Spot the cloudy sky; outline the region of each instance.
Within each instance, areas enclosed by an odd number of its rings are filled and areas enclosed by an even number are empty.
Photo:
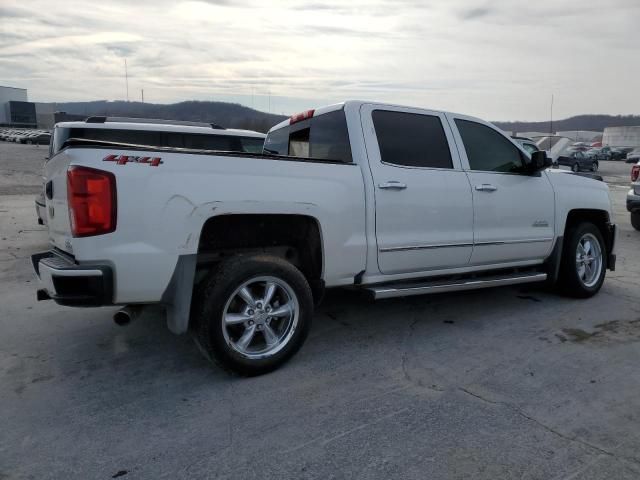
[[[262,110],[288,114],[309,107],[349,99],[372,99],[472,114],[494,120],[548,120],[551,93],[555,96],[554,117],[559,118],[582,113],[640,114],[640,0],[610,0],[603,2],[564,0],[431,0],[333,0],[217,0],[195,1],[167,0],[82,0],[0,0],[0,84],[28,88],[31,101],[63,101],[125,98],[124,59],[128,60],[129,98],[139,100],[142,88],[147,102],[167,103],[190,99],[236,101]]]

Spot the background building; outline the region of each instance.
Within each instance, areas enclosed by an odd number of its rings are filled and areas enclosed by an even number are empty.
[[[35,107],[37,123],[37,128],[47,130],[52,129],[55,123],[55,109],[56,105],[53,103],[35,103]]]
[[[0,86],[0,125],[5,126],[28,127],[35,127],[37,123],[35,109],[35,104],[28,102],[28,97],[26,89],[5,86]]]
[[[550,135],[549,132],[529,131],[525,131],[521,132],[519,131],[513,136],[525,137],[534,139],[535,138],[541,137],[545,137]]]
[[[576,130],[569,130],[565,131],[560,131],[556,132],[556,135],[566,137],[571,139],[575,142],[582,142],[589,143],[598,142],[602,140],[603,133],[598,131]]]
[[[608,127],[604,129],[602,144],[604,145],[624,147],[640,147],[640,126],[621,126],[617,127]]]

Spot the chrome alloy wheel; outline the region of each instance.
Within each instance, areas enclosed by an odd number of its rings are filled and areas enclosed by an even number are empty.
[[[222,316],[224,338],[228,345],[241,355],[250,359],[261,359],[275,354],[287,345],[294,333],[298,324],[300,311],[298,299],[293,289],[284,281],[275,277],[263,276],[253,278],[240,285],[233,293],[227,301]]]
[[[576,266],[578,277],[585,287],[593,287],[598,281],[602,272],[603,264],[602,250],[599,242],[595,236],[590,233],[586,233],[580,239],[577,245],[576,254]]]

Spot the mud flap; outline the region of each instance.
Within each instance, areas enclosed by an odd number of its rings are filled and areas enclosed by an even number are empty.
[[[182,334],[188,331],[191,304],[197,260],[197,254],[183,255],[179,257],[176,267],[167,288],[162,296],[161,303],[166,307],[167,322],[167,326],[172,333],[177,334]]]

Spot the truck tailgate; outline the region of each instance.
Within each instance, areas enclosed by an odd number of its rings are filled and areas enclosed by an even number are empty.
[[[45,164],[45,189],[46,219],[50,242],[57,248],[68,253],[72,253],[72,237],[67,198],[67,170],[72,159],[66,150],[56,155]]]

